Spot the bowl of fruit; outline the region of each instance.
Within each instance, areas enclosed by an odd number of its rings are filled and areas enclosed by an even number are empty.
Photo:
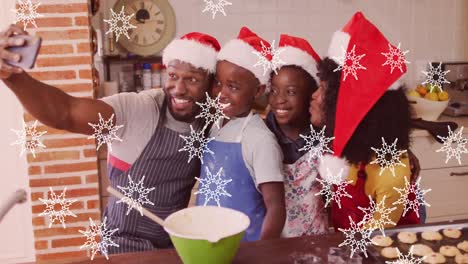
[[[447,92],[442,90],[439,86],[431,85],[423,86],[425,85],[418,85],[416,89],[410,90],[407,94],[408,99],[412,104],[414,111],[418,118],[421,118],[428,121],[436,121],[448,105],[449,101],[449,96]]]

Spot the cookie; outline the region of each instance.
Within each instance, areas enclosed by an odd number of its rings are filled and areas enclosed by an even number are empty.
[[[380,235],[376,235],[378,236],[373,237],[371,241],[373,245],[379,246],[382,247],[390,247],[388,246],[392,245],[393,241],[390,237]]]
[[[449,238],[457,239],[461,237],[462,236],[462,232],[458,229],[448,228],[449,229],[445,229],[442,231],[443,235]]]
[[[466,252],[468,252],[468,241],[466,240],[457,244],[457,248],[462,250]]]
[[[407,244],[413,244],[417,241],[417,237],[415,233],[409,232],[402,232],[398,233],[397,237],[400,242]]]
[[[435,231],[425,231],[427,232],[423,232],[421,235],[422,238],[428,241],[439,241],[443,239],[442,235],[439,232]]]
[[[456,247],[452,246],[442,246],[439,250],[440,253],[445,256],[449,257],[453,257],[462,253]]]
[[[438,253],[431,253],[429,254],[424,256],[423,262],[426,263],[434,264],[445,263],[446,261],[446,259],[442,254]]]
[[[398,248],[394,247],[386,247],[382,249],[381,254],[384,257],[388,259],[393,259],[398,258],[399,252]]]
[[[456,256],[455,257],[455,263],[460,264],[468,264],[468,254],[460,254]]]
[[[415,244],[413,247],[413,251],[412,251],[414,255],[423,257],[424,256],[433,253],[433,251],[429,246],[421,244]]]

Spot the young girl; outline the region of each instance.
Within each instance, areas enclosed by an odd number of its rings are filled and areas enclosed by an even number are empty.
[[[286,204],[286,221],[282,235],[288,237],[326,233],[328,226],[328,217],[322,198],[314,195],[320,191],[316,178],[317,172],[309,162],[305,151],[299,151],[304,147],[306,142],[300,135],[306,135],[310,133],[309,99],[314,91],[317,90],[316,66],[320,59],[307,40],[300,38],[281,34],[279,45],[284,50],[281,54],[281,59],[286,62],[277,72],[272,74],[271,81],[271,91],[269,98],[270,111],[266,119],[266,124],[276,136],[284,155],[283,163],[284,167]]]
[[[399,224],[419,223],[419,219],[414,211],[410,210],[402,217],[405,204],[399,204],[400,193],[393,188],[404,189],[406,181],[410,182],[411,171],[408,156],[405,152],[409,147],[410,107],[402,87],[394,84],[406,71],[404,63],[401,71],[397,68],[391,72],[390,67],[382,67],[382,60],[386,59],[381,53],[388,48],[389,43],[381,33],[360,13],[356,13],[349,23],[344,27],[343,32],[335,33],[329,53],[329,57],[337,58],[344,55],[336,52],[335,46],[348,47],[347,52],[354,52],[358,56],[366,52],[359,62],[366,70],[355,66],[354,71],[341,71],[337,62],[327,57],[319,65],[320,88],[313,94],[311,105],[311,122],[316,125],[326,125],[328,134],[334,136],[333,147],[335,158],[329,156],[325,158],[319,169],[321,177],[327,177],[327,170],[336,175],[344,168],[343,179],[352,182],[345,189],[353,198],[342,197],[339,206],[336,202],[332,202],[332,221],[335,228],[348,228],[351,221],[365,223],[368,228],[381,229]],[[383,149],[382,137],[389,146],[397,139],[394,152],[403,151],[394,158],[395,164],[392,169],[378,162],[375,149]],[[380,213],[369,210],[373,202],[390,210],[385,220]],[[341,157],[351,164],[349,168],[344,162],[335,157]],[[388,153],[384,158],[388,161],[392,154]],[[341,42],[338,46],[335,41]]]

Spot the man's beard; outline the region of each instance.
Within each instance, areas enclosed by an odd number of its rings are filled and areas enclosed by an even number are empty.
[[[166,96],[167,108],[174,119],[181,122],[191,123],[194,122],[195,118],[200,112],[200,106],[196,104],[194,104],[192,114],[189,113],[189,114],[182,115],[177,113],[173,111],[172,104],[172,97],[166,93],[165,98]]]

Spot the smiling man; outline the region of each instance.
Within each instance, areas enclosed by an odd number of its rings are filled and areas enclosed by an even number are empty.
[[[191,124],[194,129],[201,129],[204,125],[194,117],[200,112],[196,102],[204,102],[206,93],[210,87],[215,69],[217,52],[220,48],[218,41],[209,35],[193,32],[171,42],[164,51],[163,62],[167,67],[168,78],[164,89],[151,90],[140,93],[123,93],[104,98],[100,100],[73,97],[55,87],[39,82],[20,69],[6,64],[5,60],[20,60],[19,55],[10,53],[7,48],[13,46],[22,46],[22,42],[16,44],[12,36],[27,33],[15,26],[11,26],[0,35],[0,77],[17,97],[27,111],[44,124],[54,128],[90,135],[94,133],[94,129],[87,123],[99,123],[99,113],[105,121],[113,117],[113,124],[124,126],[116,132],[123,142],[112,142],[112,150],[108,154],[108,175],[112,187],[128,187],[131,182],[138,183],[144,178],[143,184],[145,188],[155,188],[146,195],[152,204],[144,204],[145,208],[162,218],[166,218],[169,214],[187,207],[195,180],[200,171],[200,160],[194,159],[188,164],[188,153],[177,151],[185,145],[179,135],[189,135]],[[120,246],[107,248],[111,254],[171,247],[171,242],[166,232],[158,225],[134,210],[127,212],[127,205],[112,197],[104,212],[109,229],[119,228],[112,240]]]

